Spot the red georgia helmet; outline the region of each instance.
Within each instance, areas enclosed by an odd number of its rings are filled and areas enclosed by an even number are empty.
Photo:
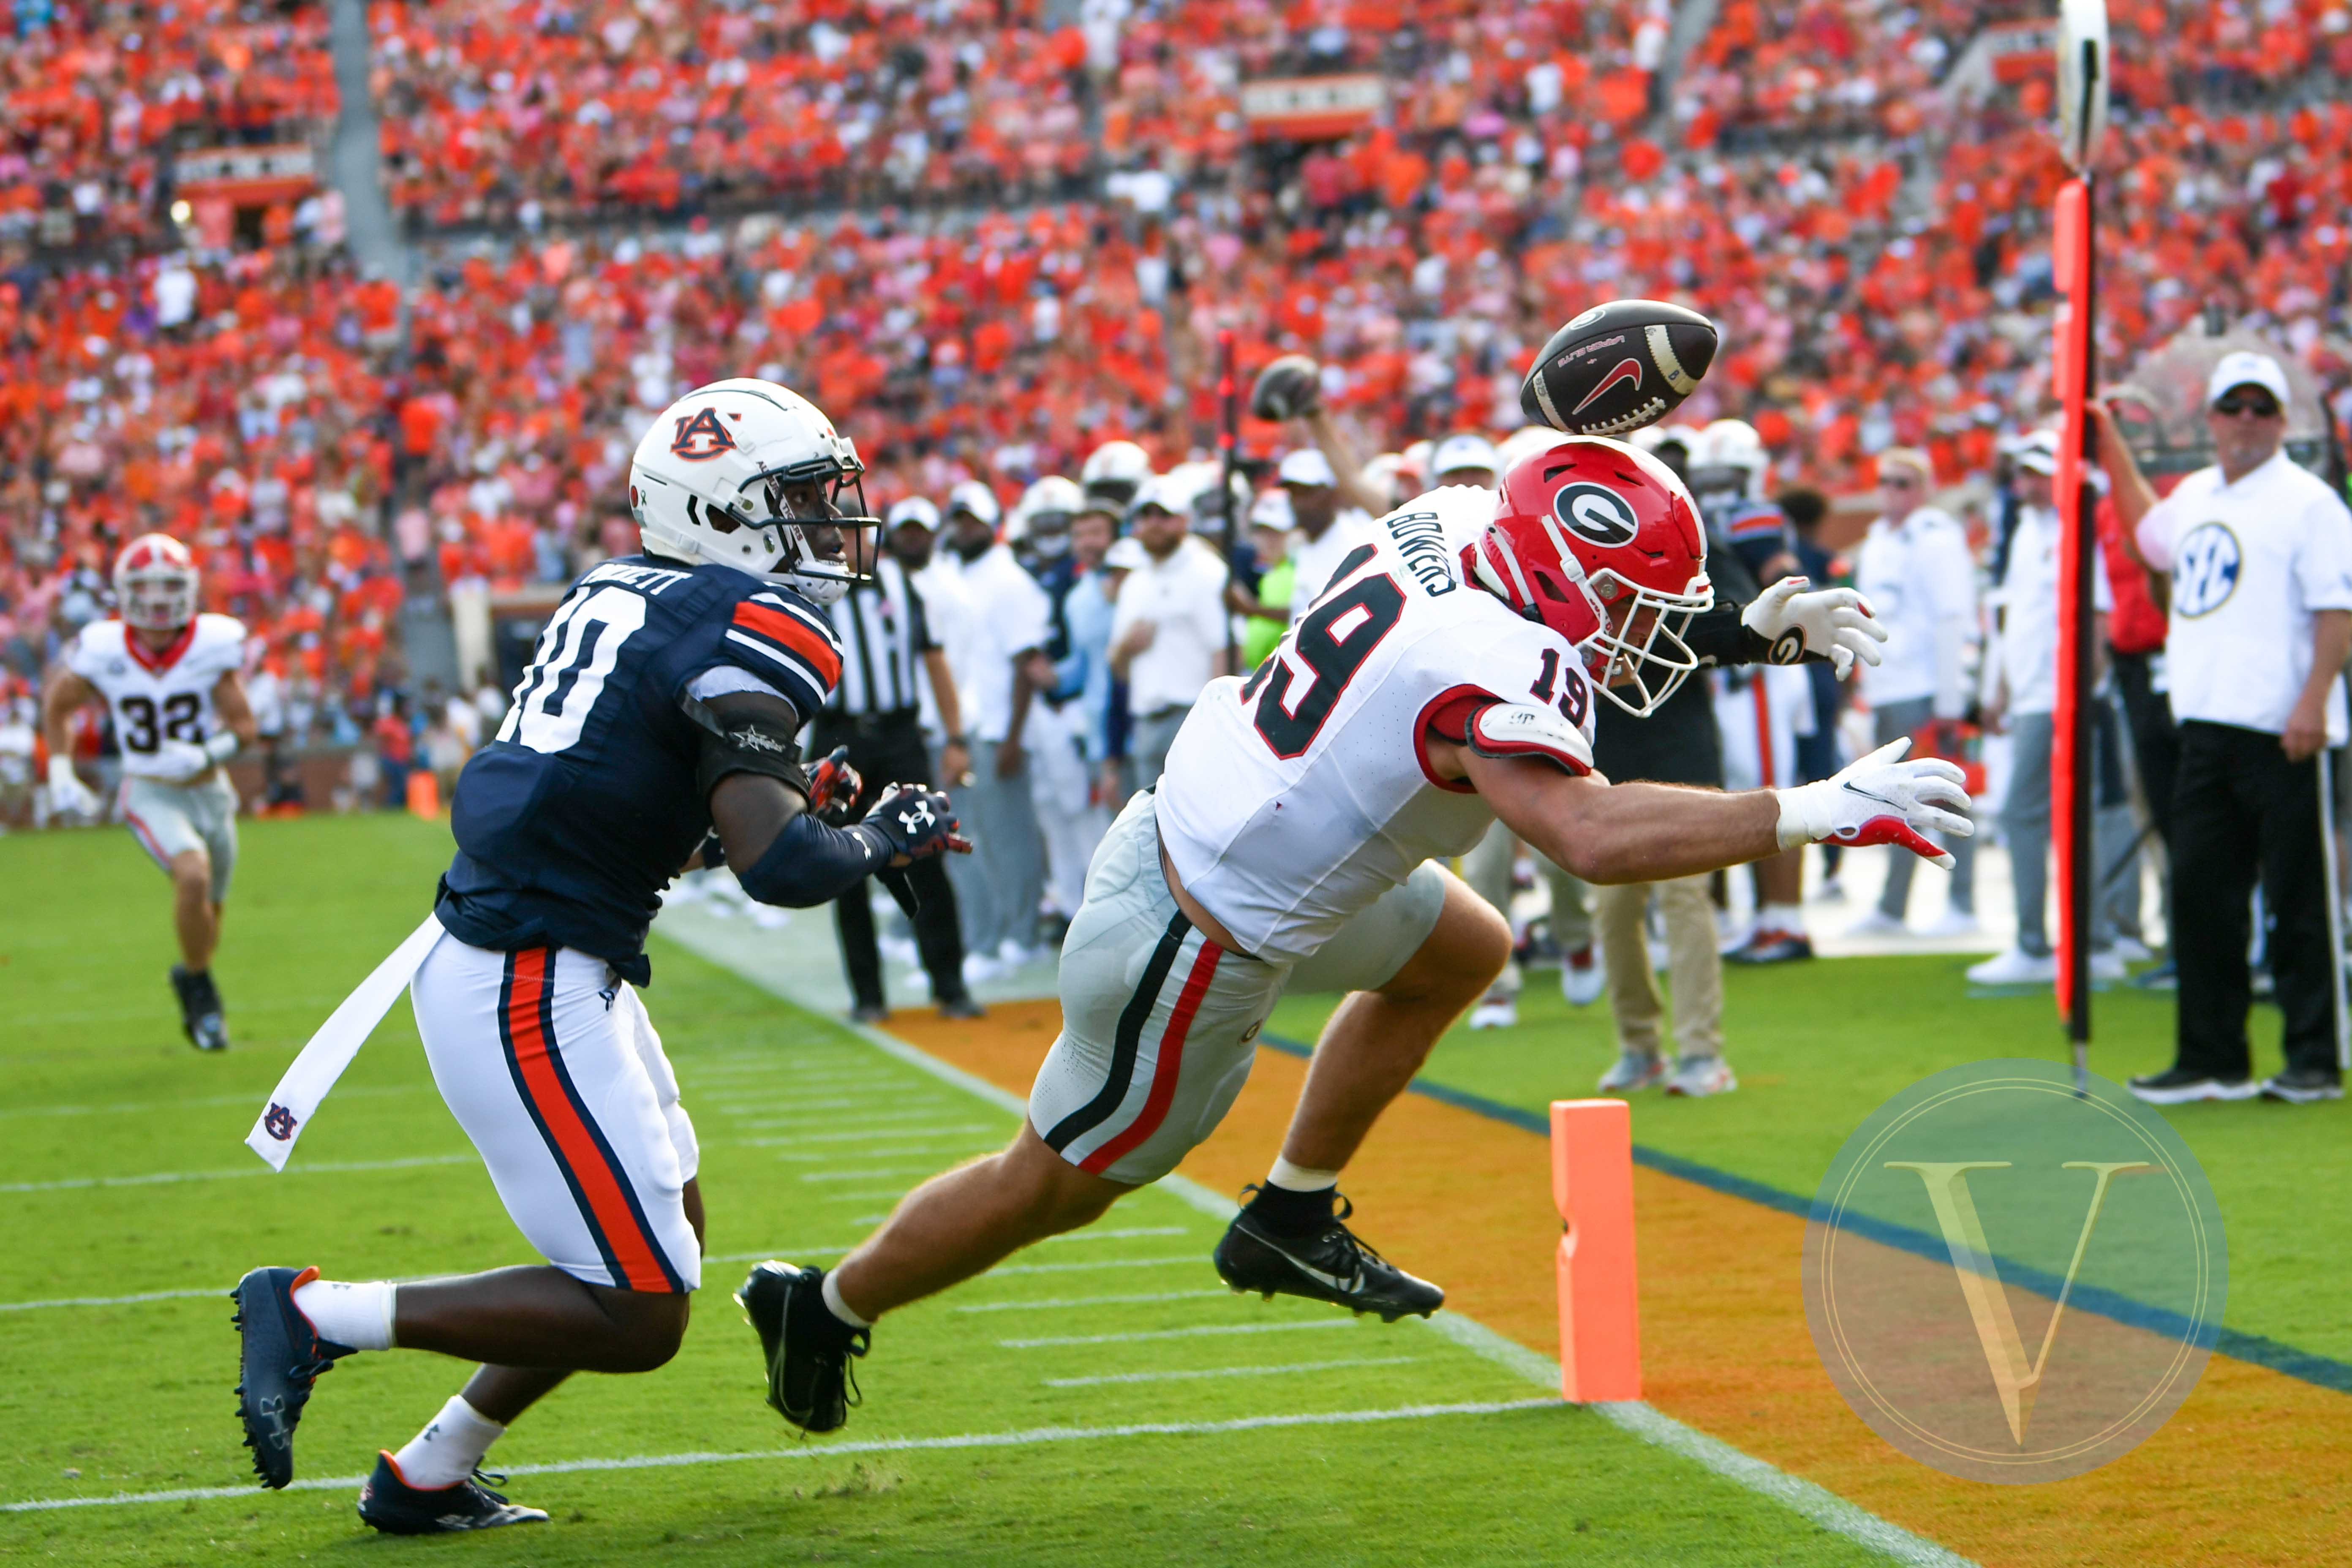
[[[1695,503],[1682,481],[1659,460],[1619,441],[1599,437],[1565,437],[1512,464],[1503,477],[1495,516],[1481,538],[1464,549],[1465,563],[1475,580],[1527,617],[1549,626],[1578,647],[1595,683],[1616,705],[1639,717],[1654,712],[1698,663],[1681,636],[1693,616],[1714,604],[1706,567],[1706,537]]]
[[[186,547],[167,534],[149,533],[134,540],[119,554],[112,575],[121,617],[130,626],[156,631],[178,631],[194,620],[197,612],[198,574]]]

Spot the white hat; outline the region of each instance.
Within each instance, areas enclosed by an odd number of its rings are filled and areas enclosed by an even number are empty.
[[[2238,385],[2253,384],[2270,392],[2284,410],[2292,402],[2288,383],[2280,363],[2268,354],[2247,351],[2235,351],[2225,355],[2215,367],[2209,379],[2206,400],[2209,406]]]
[[[1128,510],[1130,518],[1147,506],[1155,507],[1189,521],[1196,490],[1193,479],[1176,471],[1149,476],[1141,481]]]
[[[2045,476],[2056,474],[2058,461],[2059,434],[2053,430],[2039,429],[2023,436],[2014,445],[2015,460],[2019,468],[2026,471]]]
[[[925,497],[917,495],[904,498],[892,505],[887,515],[887,525],[893,530],[905,523],[913,523],[937,533],[940,525],[940,517],[937,506]]]
[[[1103,556],[1101,564],[1104,570],[1126,571],[1143,567],[1149,560],[1148,553],[1140,542],[1131,537],[1116,540]]]
[[[1248,509],[1248,525],[1252,528],[1267,528],[1285,532],[1289,531],[1296,522],[1288,493],[1278,487],[1258,493]]]
[[[992,527],[999,521],[1002,514],[1000,503],[991,488],[981,481],[969,479],[956,484],[950,491],[948,508],[950,513],[961,510],[969,512],[980,521]]]
[[[1332,487],[1337,485],[1337,475],[1324,453],[1317,447],[1305,447],[1293,450],[1283,458],[1277,471],[1277,481],[1282,484],[1312,487]]]
[[[1492,473],[1499,471],[1499,460],[1496,446],[1484,436],[1474,433],[1461,433],[1448,437],[1438,442],[1433,450],[1429,465],[1430,478],[1434,480],[1457,470],[1475,469]]]

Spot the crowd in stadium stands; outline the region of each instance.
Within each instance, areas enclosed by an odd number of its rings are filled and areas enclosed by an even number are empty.
[[[163,5],[87,0],[19,0],[0,56],[0,240],[35,238],[50,247],[89,246],[106,238],[152,236],[158,184],[173,152],[302,136],[332,119],[337,100],[323,5],[294,4],[264,7],[239,0],[179,0]]]
[[[0,73],[0,657],[20,693],[60,637],[101,604],[98,571],[129,531],[163,525],[198,546],[217,606],[239,612],[325,727],[369,721],[403,582],[550,583],[629,541],[617,493],[636,434],[679,388],[730,373],[782,378],[829,408],[873,461],[877,503],[980,477],[1008,499],[1112,436],[1134,436],[1164,468],[1212,441],[1214,334],[1234,329],[1245,367],[1295,346],[1326,363],[1327,397],[1372,452],[1456,428],[1513,429],[1527,357],[1560,320],[1601,296],[1670,295],[1722,321],[1726,346],[1690,414],[1749,416],[1780,462],[1775,482],[1853,491],[1887,445],[1924,447],[1945,477],[1985,471],[1997,437],[2039,413],[2047,373],[2048,84],[2028,78],[1969,107],[1928,94],[1980,26],[2020,15],[2003,0],[1952,0],[1876,16],[1841,5],[1729,0],[1665,106],[1653,102],[1667,21],[1645,1],[1321,6],[1310,25],[1266,5],[1095,0],[1075,28],[1049,29],[1042,5],[750,7],[377,3],[369,14],[389,190],[425,246],[414,290],[361,279],[341,258],[329,212],[275,212],[257,248],[191,215],[181,252],[153,202],[161,150],[323,122],[334,107],[320,7],[22,5]],[[2346,384],[2342,276],[2352,237],[2352,107],[2305,90],[2352,69],[2352,34],[2337,0],[2198,7],[2150,3],[2117,11],[2119,38],[2198,37],[2201,49],[2126,55],[2103,192],[2111,229],[2100,297],[2109,363],[2164,339],[2208,306],[2267,324],[2336,389]],[[1236,84],[1263,73],[1378,69],[1391,96],[1377,125],[1342,141],[1250,147]],[[136,234],[134,259],[87,260],[87,245]],[[430,239],[442,226],[496,227],[480,242]],[[1267,455],[1284,432],[1251,424],[1244,442]]]

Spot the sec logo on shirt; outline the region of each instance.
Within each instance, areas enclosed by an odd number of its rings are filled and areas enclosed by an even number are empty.
[[[2220,608],[2231,596],[2239,580],[2242,554],[2236,537],[2224,523],[2211,522],[2194,529],[2182,541],[2177,552],[2173,575],[2172,606],[2179,615],[2190,618],[2200,617]]]

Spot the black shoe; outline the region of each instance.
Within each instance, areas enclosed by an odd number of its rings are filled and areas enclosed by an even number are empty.
[[[877,1024],[887,1018],[888,1010],[885,1005],[861,1003],[853,1007],[848,1016],[852,1024],[864,1025]]]
[[[939,1016],[944,1019],[958,1020],[978,1019],[986,1016],[985,1009],[968,994],[940,1001],[937,1010]]]
[[[292,1437],[316,1379],[353,1349],[321,1339],[292,1300],[292,1290],[317,1279],[316,1268],[260,1268],[248,1272],[230,1294],[238,1306],[233,1321],[241,1331],[237,1414],[261,1484],[275,1490],[288,1486],[293,1476]]]
[[[2343,1098],[2344,1092],[2339,1075],[2336,1070],[2320,1068],[2289,1068],[2262,1083],[2259,1093],[2265,1099],[2300,1104]]]
[[[755,1266],[735,1296],[761,1339],[768,1382],[767,1403],[793,1426],[808,1433],[825,1433],[845,1425],[848,1409],[863,1401],[848,1361],[865,1356],[870,1347],[870,1329],[853,1328],[836,1318],[822,1299],[824,1270],[770,1260]]]
[[[1352,1213],[1352,1205],[1341,1198],[1341,1205],[1323,1226],[1303,1236],[1280,1236],[1246,1209],[1235,1217],[1213,1251],[1213,1264],[1221,1279],[1236,1292],[1257,1291],[1267,1299],[1279,1292],[1332,1303],[1358,1312],[1373,1311],[1388,1323],[1410,1313],[1426,1318],[1444,1303],[1443,1289],[1399,1269],[1353,1235],[1344,1222]]]
[[[550,1519],[544,1510],[514,1504],[482,1482],[503,1482],[504,1477],[487,1475],[478,1468],[471,1477],[444,1488],[424,1489],[409,1486],[400,1475],[390,1452],[380,1452],[378,1463],[359,1494],[357,1508],[360,1518],[380,1532],[397,1535],[416,1535],[476,1531]]]
[[[173,965],[169,977],[181,1008],[184,1031],[198,1050],[219,1051],[227,1049],[223,1005],[209,972],[191,973],[183,965]]]
[[[1729,962],[1752,965],[1764,965],[1809,960],[1816,955],[1808,936],[1787,931],[1758,931],[1751,940],[1724,955]]]
[[[2137,1076],[2128,1080],[2129,1091],[2145,1101],[2156,1104],[2177,1104],[2202,1100],[2234,1100],[2252,1098],[2260,1089],[2250,1078],[2228,1079],[2176,1067],[2158,1074]]]

